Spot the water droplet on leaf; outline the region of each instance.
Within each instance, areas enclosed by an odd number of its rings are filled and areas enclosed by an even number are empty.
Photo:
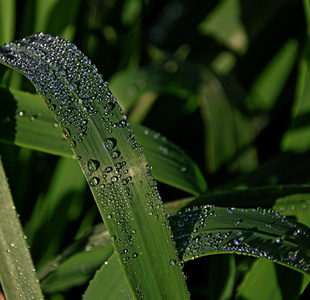
[[[111,151],[115,148],[117,143],[116,139],[112,138],[109,138],[105,139],[103,143],[105,148],[107,151]]]
[[[100,165],[99,161],[91,159],[90,159],[87,164],[88,169],[90,172],[94,172],[98,169]]]
[[[90,179],[89,184],[91,187],[97,186],[98,185],[100,181],[98,177],[92,177],[94,178]]]

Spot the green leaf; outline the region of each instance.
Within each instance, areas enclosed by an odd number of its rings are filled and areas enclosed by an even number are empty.
[[[37,265],[38,271],[48,261],[52,259],[58,254],[66,240],[71,237],[73,239],[76,233],[72,231],[73,227],[79,224],[81,217],[85,217],[87,212],[85,208],[86,197],[85,192],[87,185],[84,177],[76,160],[65,158],[58,159],[58,161],[51,179],[49,183],[49,187],[44,196],[38,198],[33,208],[31,217],[25,225],[25,231],[29,237],[29,244],[35,249],[37,249]],[[42,258],[39,259],[38,251]],[[45,232],[49,232],[48,236]]]
[[[57,269],[46,278],[42,283],[42,289],[45,294],[53,294],[51,293],[66,291],[75,286],[81,285],[87,283],[89,279],[94,273],[98,269],[103,265],[106,260],[113,254],[113,248],[111,244],[109,247],[105,247],[97,248],[92,250],[80,252],[75,255],[70,257],[65,261],[57,267]],[[123,275],[120,267],[118,267],[118,271]],[[128,292],[129,290],[127,286]]]
[[[282,216],[270,209],[254,208],[249,209],[229,207],[215,207],[211,205],[206,205],[201,207],[188,208],[183,212],[173,216],[169,219],[178,251],[184,262],[205,255],[227,253],[234,253],[265,258],[293,268],[302,272],[310,273],[310,229],[304,225]]]
[[[96,274],[95,278],[91,282],[83,297],[83,300],[102,299],[113,299],[117,300],[122,299],[126,300],[129,299],[133,299],[128,288],[124,275],[119,266],[116,255],[112,255],[107,262],[107,264],[103,264],[100,270]]]
[[[108,87],[90,61],[71,43],[60,38],[40,33],[23,39],[0,48],[0,61],[26,75],[42,96],[59,123],[75,154],[89,184],[99,210],[103,218],[133,297],[144,297],[150,299],[188,299],[188,294],[186,284],[177,263],[178,259],[171,236],[171,232],[156,185],[151,173],[151,168],[144,155],[141,147],[137,143],[122,111]]]
[[[2,109],[0,112],[0,120],[2,119],[3,124],[0,128],[0,140],[13,143],[16,145],[67,157],[73,157],[73,154],[58,124],[48,110],[39,96],[12,89],[8,90],[0,87],[0,101]],[[160,134],[145,127],[137,124],[132,126],[137,141],[142,144],[149,161],[154,168],[153,173],[155,179],[190,193],[197,196],[201,193],[205,191],[207,186],[201,172],[195,163],[178,147]]]
[[[133,129],[137,139],[143,146],[146,154],[150,162],[154,169],[154,177],[160,181],[167,184],[195,195],[203,193],[207,188],[206,182],[201,172],[196,164],[181,149],[159,133],[141,126],[135,125]]]
[[[301,218],[306,219],[310,217],[310,205],[309,201],[310,193],[310,185],[306,184],[300,185],[291,185],[270,186],[241,190],[237,190],[215,193],[207,193],[197,198],[192,202],[186,204],[190,207],[208,203],[217,206],[226,207],[230,206],[242,208],[251,208],[257,206],[267,208],[271,208],[287,216],[295,216],[301,223]],[[309,221],[303,220],[302,222],[309,226],[310,225]]]
[[[0,129],[0,140],[6,142],[14,143],[15,145],[49,153],[73,158],[74,154],[70,148],[59,126],[39,96],[12,89],[13,88],[8,89],[0,88],[0,101],[3,108],[0,113],[0,117],[3,123]]]
[[[3,290],[7,299],[43,299],[43,296],[36,275],[34,267],[25,238],[11,195],[6,177],[3,168],[2,163],[0,158],[0,204],[1,208],[0,213],[1,224],[0,229],[0,238],[1,242],[0,253],[0,279]]]

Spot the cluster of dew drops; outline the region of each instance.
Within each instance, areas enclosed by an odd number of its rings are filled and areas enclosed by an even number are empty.
[[[9,44],[4,47],[7,51],[5,57],[1,55],[0,59],[24,73],[32,82],[44,99],[49,108],[56,116],[62,126],[63,132],[73,148],[77,147],[91,131],[89,124],[93,119],[98,117],[106,136],[102,145],[112,160],[110,165],[102,166],[98,159],[92,158],[85,161],[79,155],[77,158],[86,171],[90,186],[94,189],[106,214],[107,219],[112,219],[124,235],[126,240],[120,241],[120,238],[112,235],[111,239],[116,242],[122,242],[125,246],[121,253],[124,263],[130,258],[136,258],[140,254],[136,252],[130,253],[130,249],[133,244],[136,230],[130,226],[130,209],[132,194],[131,189],[133,184],[129,169],[118,146],[118,140],[111,134],[116,130],[127,129],[127,135],[126,140],[140,157],[144,149],[137,143],[121,109],[117,104],[116,99],[110,91],[108,85],[88,58],[77,49],[73,44],[60,38],[40,33],[21,40],[14,44]],[[163,211],[161,214],[162,203],[154,180],[151,173],[151,166],[146,163],[145,167],[147,176],[148,190],[145,195],[149,215],[159,219],[163,218],[162,225],[169,229]],[[117,122],[111,122],[113,114],[120,117]],[[169,263],[174,266],[174,260]],[[24,51],[18,51],[21,47]]]
[[[308,254],[303,253],[296,247],[291,247],[286,250],[282,245],[286,240],[292,242],[296,245],[305,239],[309,239],[309,230],[301,224],[297,224],[291,220],[270,209],[264,209],[260,208],[252,209],[240,209],[231,207],[224,210],[224,208],[217,208],[213,205],[206,205],[198,207],[188,208],[183,212],[170,217],[170,221],[178,248],[180,252],[180,256],[183,260],[194,259],[206,254],[221,251],[225,251],[257,257],[262,257],[271,260],[275,262],[279,261],[303,270],[309,273],[310,269],[309,261],[303,256]],[[269,241],[279,250],[268,253],[265,248],[257,244],[254,245],[248,238],[247,232],[251,228],[242,228],[243,219],[240,219],[240,212],[245,214],[250,213],[259,214],[265,216],[268,221],[265,225],[266,229],[263,231],[270,232],[270,236],[274,236]],[[229,226],[229,230],[223,228],[211,229],[208,225],[211,218],[225,218],[225,214],[233,215],[237,211],[239,213],[233,225]],[[286,229],[286,233],[281,236],[276,235],[278,228],[282,223]]]

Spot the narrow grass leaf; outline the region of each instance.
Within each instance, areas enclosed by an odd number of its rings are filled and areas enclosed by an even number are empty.
[[[79,220],[85,216],[86,212],[85,204],[87,197],[85,197],[87,184],[78,164],[75,160],[61,157],[58,161],[46,192],[43,196],[39,197],[34,205],[31,216],[25,226],[25,231],[29,238],[29,244],[36,250],[37,268],[39,271],[43,265],[55,257],[60,251],[63,244],[69,239],[73,239],[76,232],[72,232],[72,228],[79,224]]]
[[[39,281],[42,281],[56,270],[58,267],[60,265],[72,257],[86,251],[86,252],[100,248],[106,247],[110,249],[112,245],[111,241],[109,237],[109,234],[103,222],[94,227],[85,231],[82,237],[78,239],[72,244],[63,250],[63,252],[54,259],[48,263],[41,269],[37,272]]]
[[[28,37],[13,43],[7,44],[0,48],[0,62],[26,75],[42,96],[59,123],[76,156],[88,182],[99,210],[103,218],[132,294],[135,298],[143,297],[150,299],[188,299],[188,294],[186,284],[180,270],[174,244],[171,238],[171,232],[156,185],[151,173],[151,168],[145,157],[141,146],[137,143],[122,111],[108,87],[88,58],[81,53],[73,44],[60,38],[40,33]]]
[[[84,251],[70,257],[65,261],[52,273],[41,283],[42,289],[45,294],[50,294],[62,292],[70,290],[70,288],[81,285],[86,284],[89,280],[94,274],[96,270],[100,268],[104,263],[113,253],[113,248],[111,244],[109,247],[104,247],[98,248],[88,251]],[[118,265],[118,271],[123,275],[120,267]],[[96,300],[96,297],[92,298]],[[127,287],[128,291],[130,289]]]
[[[133,299],[131,295],[123,273],[118,263],[116,255],[112,255],[105,265],[104,263],[100,270],[96,274],[95,278],[91,282],[83,297],[83,300],[90,300],[95,299],[102,300],[107,299],[114,300],[124,300]],[[113,276],[110,275],[113,274]]]
[[[255,209],[251,208],[247,209],[230,207],[215,207],[211,205],[189,208],[182,212],[169,218],[177,248],[183,261],[197,258],[204,255],[227,253],[234,253],[264,258],[271,260],[309,274],[310,272],[310,231],[308,227],[291,219],[280,216],[276,211],[259,208]]]
[[[0,118],[3,124],[0,129],[0,140],[4,142],[14,143],[15,145],[49,153],[51,154],[74,158],[74,154],[70,148],[58,124],[53,117],[42,100],[38,95],[27,93],[10,88],[11,89],[0,88],[0,99],[1,107]]]
[[[1,159],[0,160],[0,207],[1,205],[0,216],[1,221],[0,230],[0,238],[1,242],[0,253],[0,279],[3,290],[7,299],[43,299],[43,296],[36,275],[34,267],[21,225],[14,205],[2,164]]]
[[[230,206],[242,208],[250,208],[256,206],[267,208],[271,208],[287,216],[291,216],[296,217],[298,221],[310,227],[310,223],[305,220],[301,221],[301,218],[306,219],[310,217],[310,204],[309,200],[310,194],[310,185],[306,184],[293,184],[289,185],[269,186],[241,190],[237,190],[215,193],[207,193],[187,204],[188,208],[194,205],[198,206],[206,203],[216,205],[214,206],[226,207]]]

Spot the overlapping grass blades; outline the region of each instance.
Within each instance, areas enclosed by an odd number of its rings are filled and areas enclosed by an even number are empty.
[[[144,156],[142,147],[137,143],[123,113],[107,84],[98,73],[96,67],[71,43],[60,38],[40,33],[1,47],[0,62],[24,74],[33,84],[42,96],[61,127],[75,154],[89,184],[108,231],[129,286],[134,297],[144,297],[150,299],[188,299],[187,288],[179,266],[178,260],[171,236],[171,231],[151,172],[151,168]]]
[[[0,128],[0,140],[20,146],[29,148],[53,154],[68,157],[73,157],[74,155],[67,142],[61,130],[52,115],[48,111],[40,96],[12,89],[0,88],[0,102],[2,108],[0,112],[0,119],[6,120]],[[206,182],[196,164],[179,148],[159,133],[149,129],[141,125],[137,124],[132,126],[137,141],[142,144],[148,160],[153,167],[153,174],[156,180],[163,182],[197,196],[206,190]]]
[[[287,266],[304,274],[309,274],[309,264],[310,260],[309,251],[309,229],[305,226],[288,218],[282,217],[271,209],[247,209],[227,207],[215,207],[211,205],[190,208],[170,216],[169,220],[180,257],[184,262],[207,255],[234,253],[261,258]],[[108,247],[105,235],[106,230],[104,226],[98,226],[91,235],[86,237],[88,249],[103,249]],[[58,273],[51,273],[44,285],[45,290],[55,288],[61,290],[57,282],[66,278],[72,268],[64,264]],[[310,187],[279,187],[264,190],[265,197],[271,196],[278,201],[276,205],[280,205],[282,192],[307,192]],[[86,294],[93,290],[100,289],[101,284],[98,278],[106,278],[111,266],[103,265],[96,275],[95,279]],[[71,253],[78,258],[85,250],[85,246],[76,249],[77,254]],[[216,196],[219,204],[224,202],[227,194]],[[298,194],[292,194],[291,197],[295,197],[294,205],[299,205],[302,200],[298,201]],[[116,289],[115,293],[120,297],[124,289]],[[125,282],[125,277],[118,277],[119,283]],[[301,273],[296,282],[298,286],[298,280],[302,280]],[[119,268],[115,267],[114,272],[119,273]],[[205,197],[205,202],[208,202],[208,197]],[[288,203],[285,208],[290,209]],[[250,195],[247,201],[251,202]],[[91,240],[96,242],[91,244]]]

